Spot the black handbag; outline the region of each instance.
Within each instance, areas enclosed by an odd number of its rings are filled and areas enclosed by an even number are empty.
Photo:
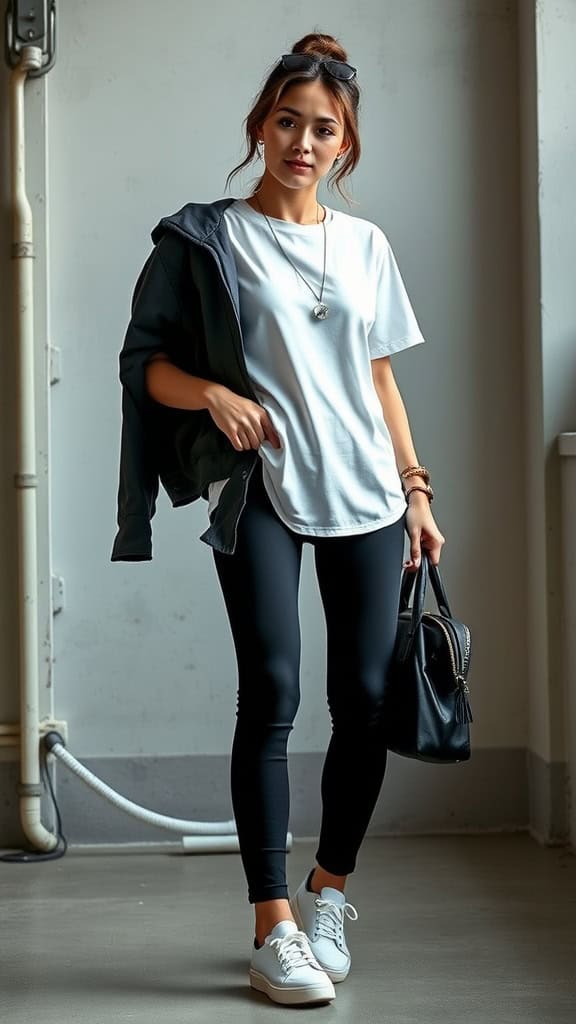
[[[387,748],[400,755],[435,763],[456,763],[470,759],[470,724],[473,720],[468,696],[469,690],[467,682],[471,653],[470,628],[452,616],[438,567],[429,562],[429,553],[422,547],[420,565],[417,573],[404,570],[401,584],[397,636],[385,694],[384,721]],[[424,610],[426,588],[430,577],[438,606],[438,614]],[[414,597],[412,609],[407,605],[414,586]]]

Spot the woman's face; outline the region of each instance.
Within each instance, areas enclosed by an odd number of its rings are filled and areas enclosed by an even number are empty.
[[[344,126],[341,112],[336,100],[320,80],[316,79],[310,82],[292,85],[284,92],[275,108],[260,128],[257,138],[264,139],[263,156],[267,170],[283,185],[296,190],[314,185],[329,172],[336,157],[348,147],[343,143]],[[299,170],[288,163],[293,160],[303,161],[308,167]]]

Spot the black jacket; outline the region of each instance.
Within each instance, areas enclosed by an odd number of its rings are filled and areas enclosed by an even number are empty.
[[[221,384],[260,404],[249,378],[241,334],[236,266],[222,214],[235,198],[224,198],[211,203],[188,203],[173,215],[162,218],[151,234],[154,245],[137,279],[131,303],[131,317],[119,358],[122,389],[122,421],[117,512],[118,530],[114,540],[111,561],[152,560],[152,519],[161,482],[173,506],[187,505],[200,497],[208,499],[208,482],[228,477],[210,524],[200,539],[221,552],[233,553],[236,543],[237,524],[246,500],[247,484],[260,456],[257,449],[238,451],[215,424],[208,410],[179,410],[158,403],[148,394],[145,383],[145,365],[152,354],[161,350],[181,369]]]

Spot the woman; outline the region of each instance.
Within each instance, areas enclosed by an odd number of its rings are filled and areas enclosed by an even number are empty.
[[[358,918],[343,894],[381,788],[387,756],[380,727],[386,675],[396,634],[405,529],[410,539],[409,571],[417,571],[423,545],[437,565],[444,540],[431,514],[428,470],[418,463],[402,401],[390,366],[390,354],[424,342],[386,237],[378,226],[317,202],[317,186],[335,167],[337,184],[358,164],[360,149],[357,120],[359,96],[356,74],[340,44],[332,36],[309,34],[274,65],[246,121],[249,153],[229,178],[259,153],[264,162],[264,172],[250,196],[224,204],[221,213],[234,258],[243,346],[254,398],[236,393],[219,380],[189,375],[159,347],[147,361],[146,386],[152,400],[173,409],[206,410],[228,448],[254,454],[254,465],[238,508],[232,545],[213,542],[213,555],[233,638],[238,666],[238,708],[231,763],[231,789],[242,860],[255,913],[255,937],[251,954],[250,983],[278,1003],[314,1003],[334,999],[334,983],[347,977],[351,961],[343,930],[345,917]],[[316,863],[290,900],[284,870],[289,808],[287,743],[299,702],[300,635],[298,593],[302,546],[311,543],[327,628],[327,694],[333,728],[321,779],[323,809]],[[213,469],[207,492],[212,529],[233,486],[230,471],[216,480]]]

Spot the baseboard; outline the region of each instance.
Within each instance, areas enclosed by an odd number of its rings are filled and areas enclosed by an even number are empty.
[[[383,785],[367,835],[400,835],[530,831],[541,843],[560,842],[568,835],[566,801],[566,764],[548,764],[521,748],[475,749],[469,761],[454,765],[425,764],[390,753]],[[152,810],[192,820],[226,821],[234,818],[229,789],[229,755],[192,756],[79,758],[91,771],[124,796]],[[94,792],[60,762],[52,769],[64,834],[70,844],[177,843],[178,835],[143,823],[123,813]],[[321,814],[320,787],[323,753],[288,753],[291,794],[290,830],[295,838],[317,835]],[[19,846],[23,839],[19,822],[17,793],[18,764],[11,762],[0,764],[0,832],[2,847]],[[53,814],[48,793],[43,796],[43,823],[52,828]]]

